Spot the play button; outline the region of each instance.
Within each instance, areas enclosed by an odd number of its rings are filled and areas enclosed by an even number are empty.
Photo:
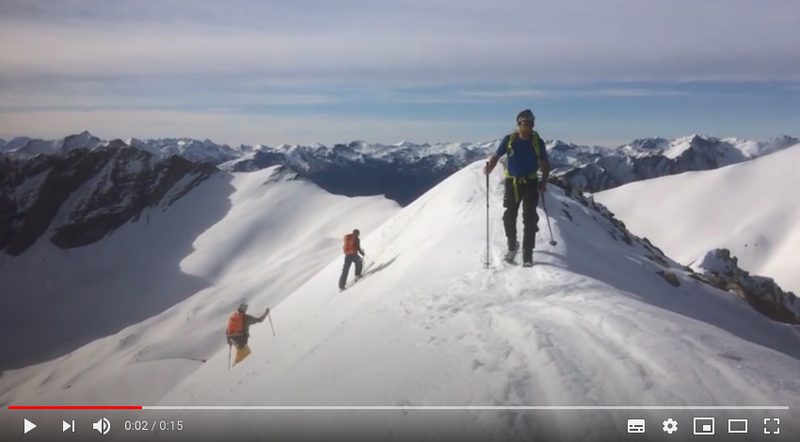
[[[37,427],[37,425],[33,423],[26,419],[24,419],[24,434],[26,434]]]

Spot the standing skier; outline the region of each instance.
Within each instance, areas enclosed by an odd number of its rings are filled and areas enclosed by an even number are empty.
[[[490,174],[502,156],[507,155],[507,167],[505,171],[504,208],[503,221],[508,244],[507,260],[511,260],[519,247],[516,225],[520,204],[523,210],[523,266],[533,266],[533,251],[539,218],[536,212],[538,201],[538,193],[545,193],[550,170],[546,148],[538,133],[533,130],[535,118],[531,110],[524,110],[517,115],[517,130],[503,138],[496,151],[490,158],[484,169],[485,174]],[[537,178],[540,167],[542,171],[542,179]]]
[[[342,272],[339,281],[339,289],[344,291],[351,264],[355,264],[355,275],[356,281],[360,279],[362,275],[362,270],[363,262],[362,258],[365,254],[360,245],[360,232],[358,229],[354,229],[351,233],[344,236],[344,241],[343,250],[345,257]]]
[[[237,350],[235,359],[233,364],[234,366],[252,353],[248,344],[249,334],[249,327],[254,324],[263,322],[271,310],[268,307],[262,316],[256,317],[246,314],[248,307],[247,303],[241,303],[237,311],[232,314],[229,319],[226,333],[228,344],[235,346]]]

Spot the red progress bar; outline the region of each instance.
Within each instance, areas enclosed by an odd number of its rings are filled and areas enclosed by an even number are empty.
[[[14,409],[19,410],[114,410],[137,409],[142,409],[142,406],[8,406],[10,410]]]

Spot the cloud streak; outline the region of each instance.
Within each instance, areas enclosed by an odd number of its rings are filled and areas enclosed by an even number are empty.
[[[588,89],[582,90],[556,89],[534,90],[529,89],[515,90],[481,91],[473,91],[465,92],[461,95],[468,97],[492,99],[490,98],[519,98],[523,97],[542,98],[585,97],[680,97],[700,96],[704,94],[692,91],[631,88],[608,88],[606,89]]]
[[[20,127],[41,126],[41,121],[53,122],[42,129],[37,136],[49,139],[55,139],[86,130],[105,139],[126,138],[190,137],[202,139],[206,138],[234,145],[243,144],[262,144],[276,146],[285,143],[310,143],[319,142],[328,145],[359,139],[369,140],[373,142],[394,143],[403,140],[422,142],[444,142],[473,141],[498,133],[497,127],[508,126],[508,122],[488,120],[474,124],[465,129],[460,121],[431,121],[422,119],[365,117],[358,120],[322,114],[309,113],[302,118],[273,115],[265,116],[236,114],[220,111],[192,112],[167,110],[141,111],[118,110],[110,111],[75,111],[21,112],[5,115],[0,120],[0,134],[12,133]]]
[[[778,0],[760,3],[739,0],[671,1],[633,0],[538,2],[464,0],[457,8],[440,0],[388,2],[382,0],[330,2],[317,0],[216,3],[205,1],[164,1],[140,6],[128,0],[118,0],[112,10],[107,2],[84,1],[72,2],[11,2],[0,11],[5,13],[0,33],[4,46],[0,60],[0,70],[16,80],[40,73],[55,76],[154,76],[207,75],[222,79],[229,75],[282,80],[304,79],[335,84],[366,80],[389,84],[424,82],[472,82],[573,81],[713,79],[797,79],[800,63],[791,24],[798,25],[799,2]]]

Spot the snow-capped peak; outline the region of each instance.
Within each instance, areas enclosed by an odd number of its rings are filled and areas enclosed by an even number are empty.
[[[391,146],[402,148],[409,148],[418,147],[419,145],[409,141],[403,141],[396,143]]]
[[[125,142],[125,143],[132,147],[140,148],[144,145],[143,141],[137,138],[129,138],[123,141]]]

